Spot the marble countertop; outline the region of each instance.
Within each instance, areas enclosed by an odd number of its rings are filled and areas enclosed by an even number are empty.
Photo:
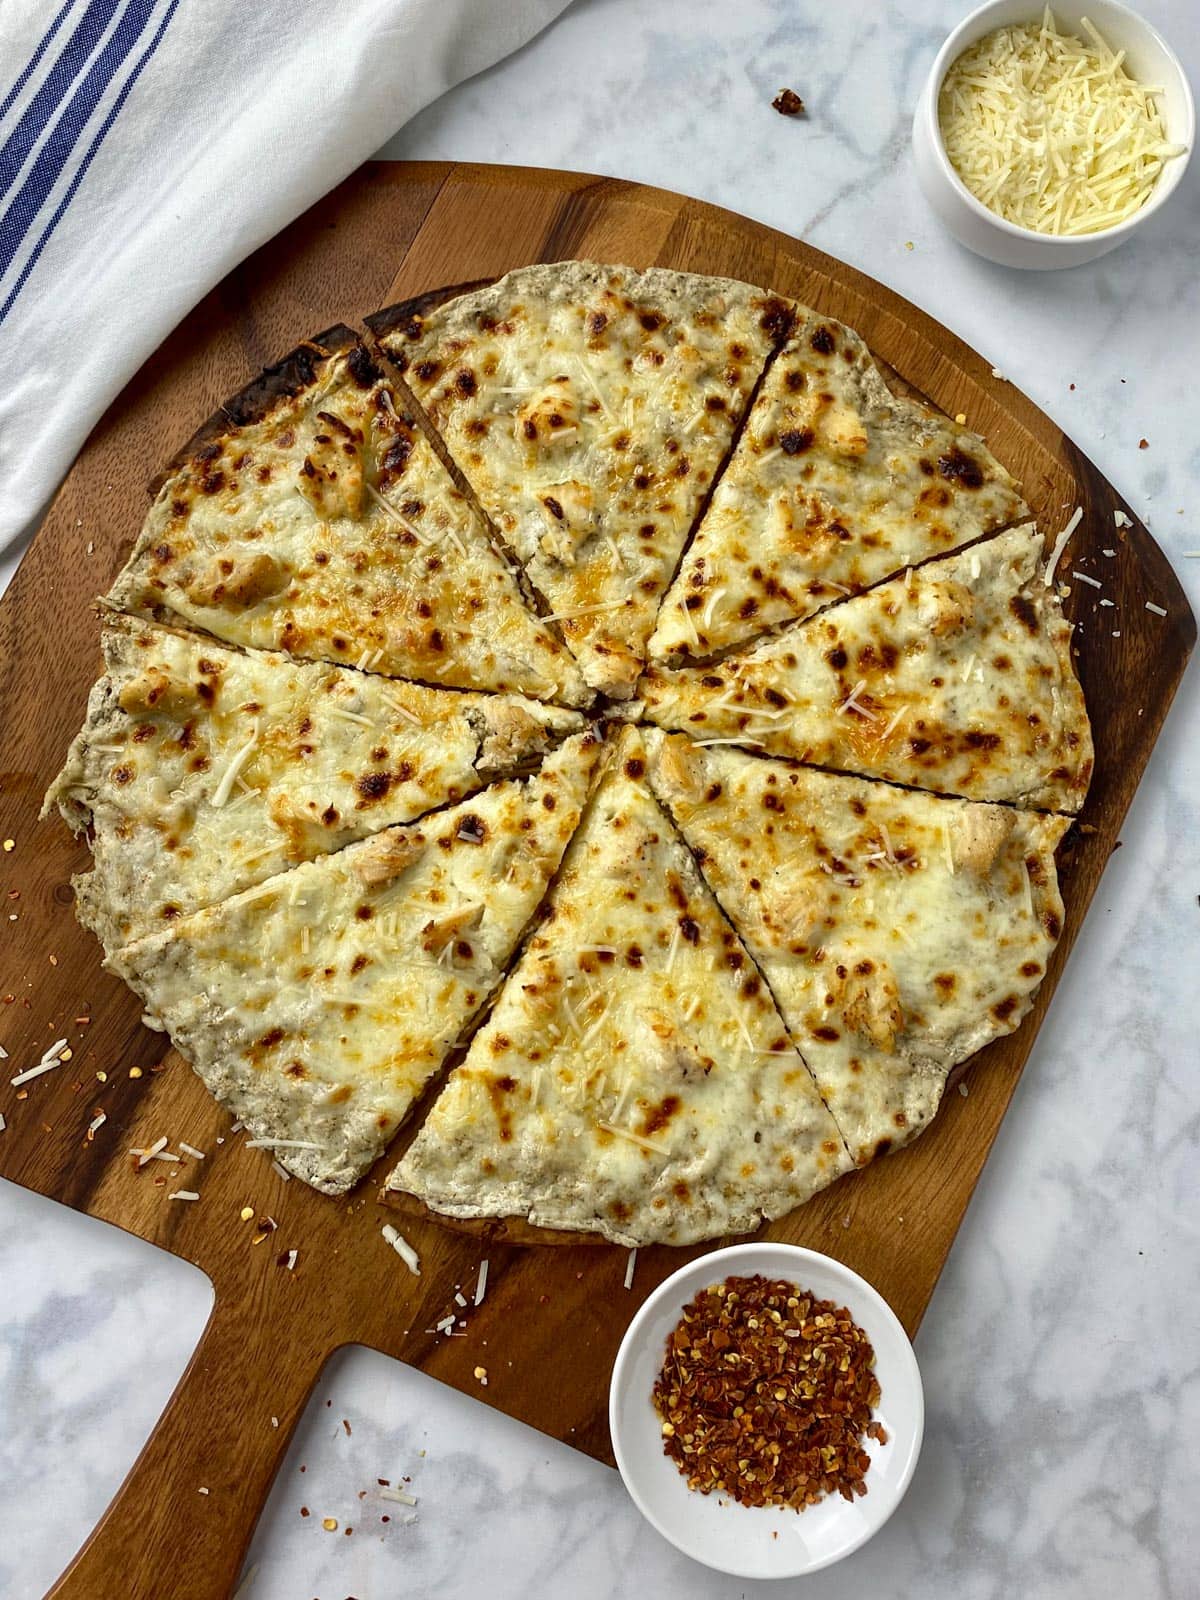
[[[832,1600],[845,1596],[1073,1600],[1111,1591],[1144,1600],[1195,1595],[1200,1558],[1196,1243],[1200,1228],[1197,937],[1200,933],[1200,743],[1188,736],[1198,710],[1196,673],[1187,676],[916,1342],[930,1406],[924,1454],[906,1503],[874,1543],[830,1573],[769,1592]],[[1200,166],[1161,217],[1118,253],[1071,273],[1026,276],[976,260],[943,234],[918,195],[909,152],[909,120],[926,68],[966,0],[909,0],[820,8],[793,0],[580,0],[538,41],[428,109],[383,150],[388,157],[503,161],[589,170],[686,190],[807,239],[899,290],[961,334],[1062,425],[1143,515],[1200,606],[1200,508],[1195,386],[1200,364]],[[304,1418],[254,1539],[246,1600],[389,1600],[401,1596],[670,1596],[709,1600],[766,1595],[769,1586],[723,1578],[686,1561],[642,1522],[614,1473],[383,1357],[357,1349],[334,1360]],[[207,1281],[194,1269],[112,1230],[0,1182],[0,1597],[27,1600],[42,1593],[103,1511],[181,1372],[211,1305]],[[1191,0],[1142,0],[1141,8],[1174,42],[1200,85],[1200,44]],[[414,1512],[357,1499],[360,1487],[409,1472],[420,1503]],[[808,102],[806,122],[778,118],[768,102],[787,83]],[[355,1527],[352,1539],[323,1532],[323,1516]]]

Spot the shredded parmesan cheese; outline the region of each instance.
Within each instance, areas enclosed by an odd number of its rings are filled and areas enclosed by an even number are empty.
[[[483,1258],[480,1263],[473,1299],[473,1303],[477,1307],[482,1304],[486,1293],[489,1264],[489,1258]]]
[[[420,1264],[417,1252],[407,1240],[390,1224],[384,1224],[381,1230],[383,1236],[401,1258],[413,1275],[420,1276]],[[453,1316],[448,1321],[453,1327]]]
[[[624,1278],[624,1289],[631,1290],[633,1283],[638,1252],[636,1247],[630,1250],[627,1260]]]
[[[1044,572],[1044,583],[1048,588],[1052,585],[1057,564],[1068,541],[1082,519],[1082,507],[1077,506],[1065,526],[1057,537]]]
[[[238,777],[257,747],[259,734],[257,722],[247,743],[233,754],[211,798],[211,804],[214,809],[220,809],[227,802]]]
[[[939,96],[939,123],[946,152],[959,177],[975,197],[1004,220],[1036,232],[1060,236],[1087,234],[1117,226],[1145,205],[1167,162],[1186,148],[1167,141],[1155,87],[1139,84],[1124,70],[1124,52],[1114,53],[1086,17],[1079,24],[1088,41],[1058,31],[1049,6],[1040,22],[994,30],[961,54],[948,71]]]
[[[1145,601],[1145,609],[1150,612],[1161,617],[1168,616],[1166,609],[1150,601]]]
[[[611,1123],[601,1121],[596,1124],[600,1129],[630,1142],[646,1150],[665,1156],[670,1154],[669,1149],[630,1130]]]

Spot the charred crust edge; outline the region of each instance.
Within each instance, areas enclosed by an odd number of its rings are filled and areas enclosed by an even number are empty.
[[[410,299],[393,304],[364,316],[362,321],[376,339],[383,341],[390,335],[403,329],[414,317],[421,318],[451,301],[469,293],[485,288],[498,281],[497,277],[487,277],[476,280],[435,288]]]
[[[266,368],[246,386],[225,402],[208,418],[149,484],[150,494],[155,496],[167,480],[188,464],[205,445],[228,437],[239,429],[265,420],[277,406],[302,394],[316,383],[327,364],[337,357],[357,349],[370,359],[357,333],[345,324],[337,323],[300,343],[279,361]]]

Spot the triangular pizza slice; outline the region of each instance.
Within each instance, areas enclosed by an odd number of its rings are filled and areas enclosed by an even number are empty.
[[[1093,748],[1084,698],[1070,655],[1071,627],[1040,569],[1041,539],[1029,524],[923,566],[709,667],[648,670],[640,686],[648,717],[660,726],[688,731],[698,741],[740,742],[773,755],[971,798],[1078,811],[1085,797],[1093,768]]]
[[[549,756],[537,776],[504,782],[420,822],[398,826],[294,869],[115,952],[108,964],[130,983],[213,1093],[291,1172],[329,1194],[347,1191],[381,1151],[491,992],[536,909],[580,816],[603,747],[591,733],[574,735]]]
[[[56,802],[72,831],[88,833],[94,868],[74,881],[78,915],[110,949],[247,888],[291,866],[464,797],[494,779],[524,770],[557,742],[584,727],[581,714],[520,697],[441,690],[325,664],[298,663],[282,653],[231,650],[212,639],[109,613],[102,628],[106,672],[91,691],[87,719],[46,799],[43,815]]]
[[[649,782],[700,861],[708,883],[765,976],[791,1032],[859,1164],[913,1137],[935,1115],[951,1066],[1018,1026],[1032,1004],[1064,922],[1053,853],[1071,823],[1064,817],[945,798],[798,767],[729,750],[699,748],[685,736],[646,732]]]
[[[808,615],[840,596],[860,591],[898,571],[1029,514],[1016,485],[975,434],[919,402],[891,393],[859,335],[831,319],[807,311],[767,376],[737,447],[663,605],[650,646],[651,659],[702,657],[729,648],[789,619]]]
[[[566,647],[526,607],[512,571],[493,547],[484,525],[348,327],[333,328],[297,350],[228,404],[194,437],[162,483],[130,559],[108,598],[112,606],[169,622],[185,621],[229,642],[361,667],[434,684],[523,694],[580,705],[588,696]]]
[[[661,596],[673,577],[688,534],[765,362],[790,325],[790,304],[744,283],[675,272],[570,261],[528,267],[431,309],[428,298],[381,312],[367,320],[419,399],[488,515],[550,608],[591,686],[619,699],[632,693]]]
[[[643,783],[645,760],[640,735],[626,729],[561,868],[546,912],[462,1064],[458,1065],[387,1186],[415,1196],[435,1212],[462,1218],[515,1216],[546,1228],[589,1231],[629,1245],[660,1241],[680,1244],[751,1228],[802,1203],[849,1166],[844,1144],[753,963],[720,912],[679,835]]]

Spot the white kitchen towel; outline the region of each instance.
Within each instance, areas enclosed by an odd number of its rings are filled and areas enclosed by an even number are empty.
[[[0,555],[28,530],[109,401],[191,307],[237,263],[356,168],[421,107],[526,41],[566,7],[567,0],[0,0]]]

